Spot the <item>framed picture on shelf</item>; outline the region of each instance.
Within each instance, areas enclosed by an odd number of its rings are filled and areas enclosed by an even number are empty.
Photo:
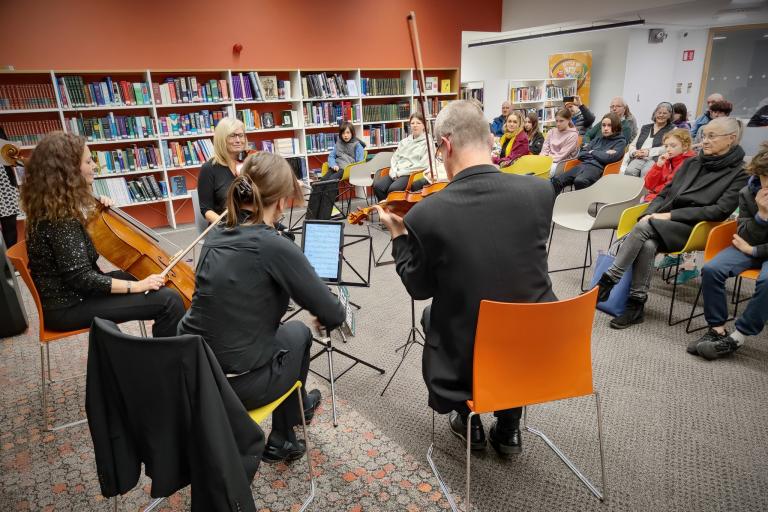
[[[261,120],[262,128],[274,128],[274,121],[273,114],[270,112],[266,112],[261,114]]]
[[[262,150],[262,151],[272,153],[274,153],[274,145],[272,141],[271,141],[266,140],[261,142]]]
[[[293,127],[293,122],[292,113],[290,110],[286,110],[281,112],[281,121],[282,119],[281,125],[284,127]]]

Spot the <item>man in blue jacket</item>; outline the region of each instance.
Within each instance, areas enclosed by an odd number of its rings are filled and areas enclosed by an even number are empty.
[[[703,115],[696,119],[691,128],[692,137],[696,137],[699,129],[710,122],[713,118],[709,110],[712,104],[718,101],[723,101],[724,99],[723,95],[719,93],[713,93],[707,97],[707,105],[708,109]]]
[[[495,118],[492,122],[490,126],[491,131],[494,136],[501,137],[504,133],[504,127],[508,116],[511,111],[512,104],[508,101],[504,101],[501,106],[501,115]]]

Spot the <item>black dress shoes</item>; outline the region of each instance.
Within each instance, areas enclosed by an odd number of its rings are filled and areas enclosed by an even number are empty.
[[[503,457],[507,457],[514,454],[518,454],[522,452],[522,442],[521,433],[519,428],[519,424],[512,429],[499,429],[498,421],[494,423],[489,432],[490,443],[499,455]]]
[[[306,449],[304,441],[300,440],[296,440],[295,442],[285,441],[280,445],[272,444],[268,441],[262,456],[262,460],[266,463],[272,464],[279,462],[289,462],[297,460],[304,456]]]
[[[314,416],[317,408],[320,404],[322,400],[322,396],[320,390],[314,389],[307,393],[307,396],[304,402],[304,417],[307,424],[311,423]]]
[[[486,438],[482,423],[480,416],[473,416],[472,421],[470,437],[470,446],[471,450],[483,450],[486,446]],[[449,424],[452,433],[463,441],[466,447],[466,433],[467,429],[466,420],[458,413],[454,411],[449,414]]]

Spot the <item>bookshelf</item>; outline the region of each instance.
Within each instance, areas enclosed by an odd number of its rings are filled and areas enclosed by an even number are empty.
[[[413,69],[256,69],[172,70],[0,71],[0,123],[23,152],[30,152],[45,133],[55,130],[94,134],[88,141],[89,150],[102,156],[97,181],[106,183],[109,178],[124,178],[126,182],[152,177],[166,186],[168,196],[148,200],[116,203],[150,227],[177,226],[195,221],[189,191],[196,188],[199,170],[212,151],[213,127],[221,116],[236,116],[245,122],[248,147],[304,159],[307,169],[320,167],[327,157],[338,132],[337,119],[349,120],[355,127],[358,137],[366,141],[368,151],[393,150],[401,138],[408,134],[407,117],[418,108],[416,74]],[[455,68],[425,68],[425,77],[437,84],[436,89],[427,91],[427,118],[432,121],[445,103],[459,97],[459,70]],[[146,162],[139,157],[133,165],[116,163],[106,156],[130,153],[135,157],[142,151]],[[170,184],[174,176],[185,176],[188,193],[173,196]],[[266,79],[275,81],[268,91],[262,85],[260,98],[253,89],[255,77],[260,85]],[[365,136],[381,131],[385,136],[376,144]],[[150,164],[146,151],[151,151],[156,162]]]
[[[460,98],[464,100],[468,100],[473,99],[477,100],[481,105],[484,105],[484,81],[475,81],[473,82],[462,82],[460,90]]]

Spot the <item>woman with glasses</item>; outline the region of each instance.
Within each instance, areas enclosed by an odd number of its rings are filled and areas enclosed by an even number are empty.
[[[744,171],[744,152],[739,143],[742,131],[742,122],[733,118],[717,118],[703,128],[703,149],[696,157],[687,159],[676,172],[672,180],[651,202],[632,230],[625,238],[611,267],[600,277],[598,302],[607,300],[613,287],[631,266],[633,272],[628,302],[624,313],[610,321],[611,328],[622,329],[644,321],[644,305],[646,301],[655,257],[658,252],[676,252],[683,248],[696,224],[703,221],[720,222],[728,218],[739,205],[739,192],[747,184],[748,176]]]
[[[667,102],[661,102],[655,109],[652,116],[652,122],[641,127],[640,131],[630,144],[621,165],[621,173],[626,175],[644,177],[648,173],[655,163],[655,159],[664,152],[663,141],[667,133],[676,127],[673,122],[673,109],[671,104]]]
[[[214,133],[214,156],[202,166],[198,179],[198,192],[200,211],[209,223],[214,222],[226,208],[227,189],[238,174],[237,170],[238,158],[242,152],[246,150],[246,140],[244,124],[240,120],[225,116],[216,126]]]

